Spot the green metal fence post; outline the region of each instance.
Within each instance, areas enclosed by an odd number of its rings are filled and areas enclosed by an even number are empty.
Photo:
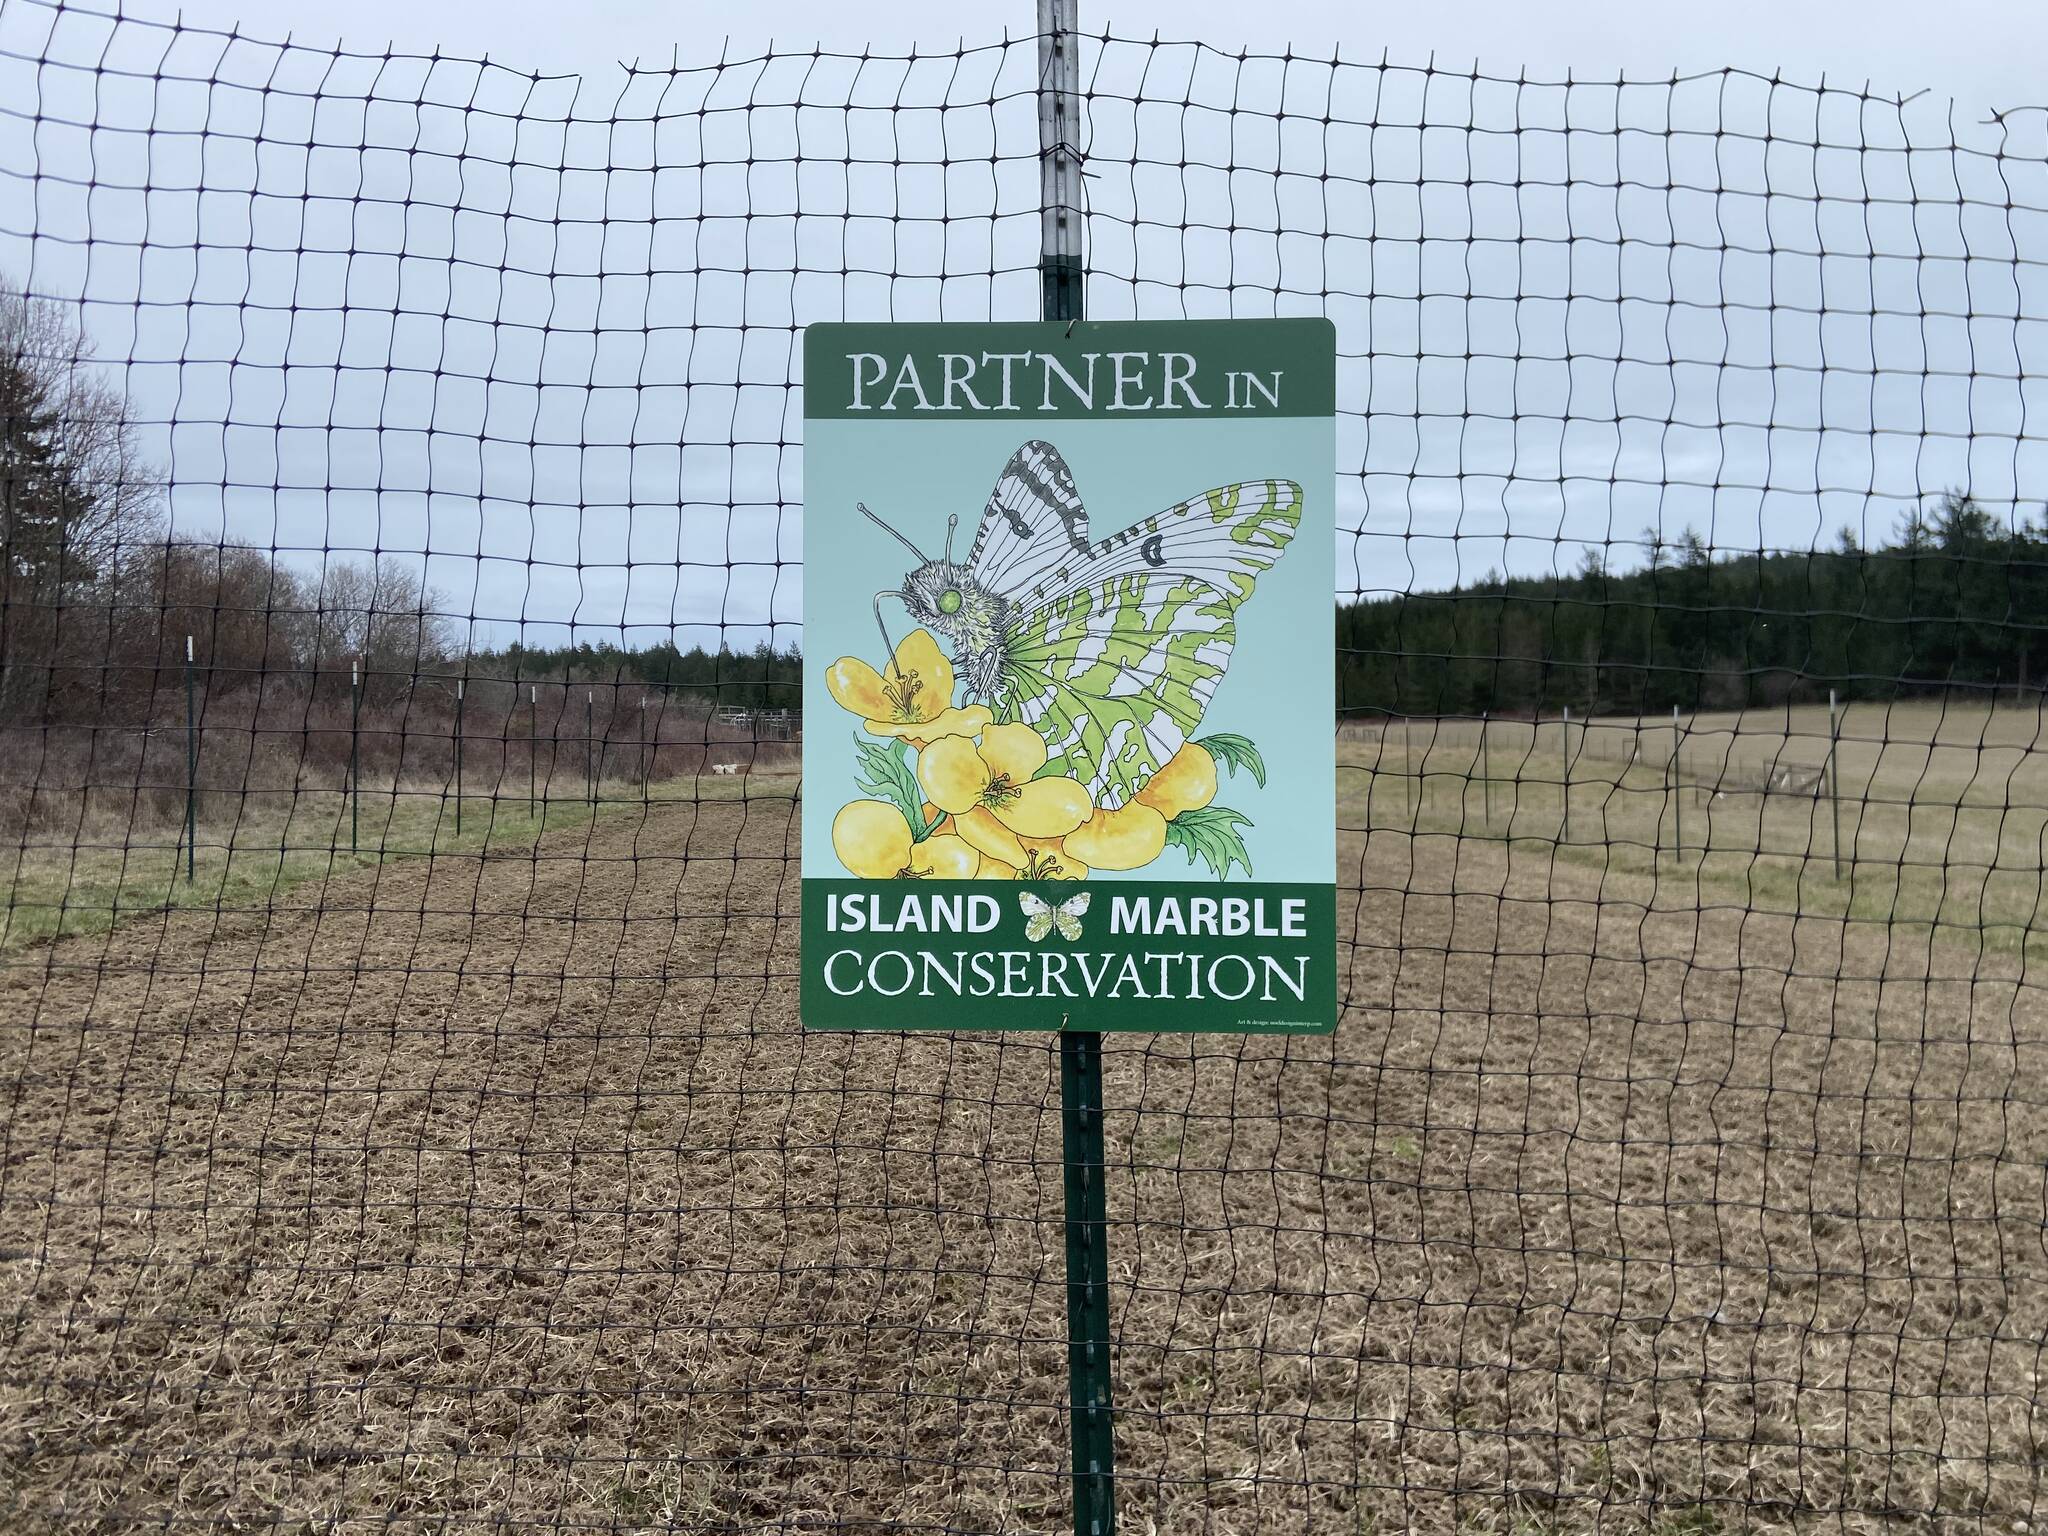
[[[198,759],[194,671],[194,639],[188,633],[185,651],[185,684],[187,723],[187,753],[188,787],[186,817],[186,881],[190,886],[196,878],[196,786]]]
[[[1832,844],[1834,876],[1838,881],[1842,876],[1841,822],[1838,759],[1839,727],[1836,690],[1831,688],[1829,694],[1829,727],[1830,733],[1827,764],[1828,791],[1831,804],[1833,833]]]
[[[1074,1533],[1078,1536],[1111,1536],[1114,1530],[1114,1451],[1109,1323],[1102,1036],[1094,1031],[1062,1031],[1060,1040]],[[1080,322],[1085,310],[1082,171],[1079,150],[1085,136],[1080,122],[1078,0],[1038,0],[1038,104],[1041,160],[1042,312],[1044,320]]]
[[[1412,836],[1419,830],[1421,779],[1412,754],[1411,719],[1404,713],[1402,717],[1403,731],[1403,781],[1410,823],[1409,830]]]
[[[351,850],[354,854],[359,848],[359,811],[360,789],[359,731],[361,695],[363,682],[364,660],[359,658],[351,661],[351,731],[349,783],[351,826]]]
[[[1682,859],[1683,838],[1682,825],[1682,788],[1680,776],[1682,745],[1679,706],[1674,704],[1672,711],[1673,745],[1669,773],[1674,829],[1674,859]]]
[[[1493,795],[1490,768],[1490,750],[1489,741],[1490,711],[1484,711],[1482,715],[1480,753],[1486,831],[1490,836],[1493,819]]]
[[[1061,1034],[1062,1138],[1065,1209],[1071,1434],[1075,1536],[1108,1536],[1114,1529],[1114,1448],[1109,1326],[1102,1036],[1096,1032],[1072,1031]]]
[[[1560,843],[1571,842],[1570,823],[1570,775],[1571,769],[1569,728],[1571,721],[1569,706],[1562,706],[1560,733],[1562,804]]]
[[[458,679],[457,683],[453,746],[455,789],[455,812],[454,831],[459,840],[462,829],[463,781],[463,746],[464,680]]]

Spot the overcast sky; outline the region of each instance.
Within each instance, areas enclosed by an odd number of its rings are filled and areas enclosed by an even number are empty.
[[[120,23],[41,0],[0,0],[0,268],[83,309],[101,359],[118,365],[170,476],[178,527],[284,551],[298,565],[376,548],[417,560],[484,641],[555,638],[566,623],[629,642],[794,640],[800,601],[801,412],[794,327],[822,318],[1032,318],[1036,303],[1034,62],[1029,11],[899,2],[878,18],[846,6],[757,3],[716,13],[743,31],[678,35],[675,5],[187,3],[181,9],[127,0]],[[1966,485],[2002,514],[2035,515],[2047,490],[2048,210],[2043,113],[2025,108],[2048,43],[2048,6],[1435,4],[1361,13],[1275,0],[1252,9],[1195,2],[1083,12],[1089,88],[1091,315],[1329,314],[1340,328],[1339,593],[1376,593],[1573,564],[1589,545],[1633,565],[1643,529],[1701,528],[1717,549],[1813,547],[1845,522],[1876,538],[1915,497]],[[1155,508],[1095,509],[1105,529]],[[919,58],[812,59],[812,48]]]
[[[1981,119],[1991,110],[2042,102],[2048,46],[2048,7],[2011,0],[1955,0],[1935,6],[1920,0],[1718,0],[1711,5],[1652,0],[1434,0],[1428,5],[1350,5],[1328,0],[1264,0],[1253,6],[1216,0],[1166,0],[1100,5],[1082,3],[1082,29],[1131,37],[1201,38],[1216,47],[1328,57],[1375,61],[1383,48],[1395,62],[1461,67],[1476,61],[1489,73],[1513,78],[1526,66],[1533,75],[1648,79],[1733,66],[1794,80],[1910,95],[1920,91],[1955,100],[1968,119]],[[344,7],[329,0],[188,0],[177,6],[127,2],[128,15],[169,17],[222,28],[243,24],[256,35],[347,46],[489,55],[515,67],[591,73],[623,61],[652,65],[713,59],[728,36],[736,53],[822,44],[844,50],[942,48],[1036,30],[1032,4],[964,5],[957,0],[900,0],[874,7],[806,0],[750,0],[745,6],[642,0],[350,0]]]

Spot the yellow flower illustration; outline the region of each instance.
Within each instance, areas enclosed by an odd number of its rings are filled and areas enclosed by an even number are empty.
[[[902,737],[915,746],[946,737],[974,735],[992,722],[993,714],[984,706],[952,707],[955,671],[930,634],[920,627],[898,644],[885,676],[857,657],[841,657],[826,670],[827,689],[838,704],[863,718],[866,730],[880,737]]]
[[[1020,842],[1025,850],[1027,865],[1019,877],[1034,880],[1085,880],[1090,873],[1088,865],[1064,846],[1062,838],[1020,838]]]
[[[1068,777],[1033,778],[1048,758],[1044,742],[1035,730],[1019,723],[986,727],[978,743],[962,735],[934,739],[920,753],[917,768],[918,780],[932,803],[950,815],[955,832],[983,854],[1020,869],[1029,860],[1020,838],[1059,838],[1085,823],[1094,806],[1085,786]]]
[[[872,879],[913,878],[971,879],[978,874],[981,862],[979,853],[954,832],[935,833],[917,842],[899,807],[885,801],[860,798],[842,807],[833,820],[832,837],[834,850],[843,865],[857,877]]]
[[[912,847],[909,868],[920,876],[948,879],[971,879],[978,875],[982,861],[978,852],[955,833],[934,833]]]
[[[1213,800],[1218,787],[1215,760],[1201,743],[1185,742],[1174,756],[1137,792],[1136,800],[1155,809],[1170,822],[1183,811],[1204,808]]]
[[[974,810],[951,821],[954,831],[982,854],[986,864],[1002,864],[1014,871],[1024,866],[1028,860],[1028,854],[1018,837],[984,808],[977,806]]]
[[[1156,808],[1134,799],[1118,809],[1095,810],[1085,824],[1064,838],[1062,849],[1096,869],[1127,870],[1141,867],[1159,856],[1165,845],[1167,820]]]

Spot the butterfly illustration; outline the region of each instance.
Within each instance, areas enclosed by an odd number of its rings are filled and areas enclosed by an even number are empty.
[[[1078,941],[1082,934],[1080,919],[1089,909],[1092,893],[1083,890],[1055,904],[1029,892],[1018,892],[1019,906],[1027,918],[1026,937],[1033,942],[1040,942],[1056,927],[1062,937],[1070,942]]]
[[[993,488],[965,563],[952,558],[957,515],[949,519],[945,551],[934,560],[861,503],[858,510],[904,544],[919,563],[897,589],[875,595],[875,615],[890,653],[881,600],[898,597],[916,622],[937,631],[951,644],[956,672],[972,699],[989,707],[998,721],[1031,724],[1047,742],[1049,772],[1063,772],[1087,784],[1098,807],[1115,809],[1135,795],[1196,730],[1229,663],[1237,637],[1236,614],[1261,575],[1277,563],[1300,526],[1304,496],[1293,480],[1257,480],[1211,489],[1095,543],[1069,468],[1054,445],[1033,439],[1016,450]]]

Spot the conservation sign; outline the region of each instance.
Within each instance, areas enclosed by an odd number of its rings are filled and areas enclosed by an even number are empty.
[[[1310,320],[810,326],[805,339],[804,700],[801,1012],[806,1027],[1319,1032],[1337,1015],[1334,870],[1334,330]]]

